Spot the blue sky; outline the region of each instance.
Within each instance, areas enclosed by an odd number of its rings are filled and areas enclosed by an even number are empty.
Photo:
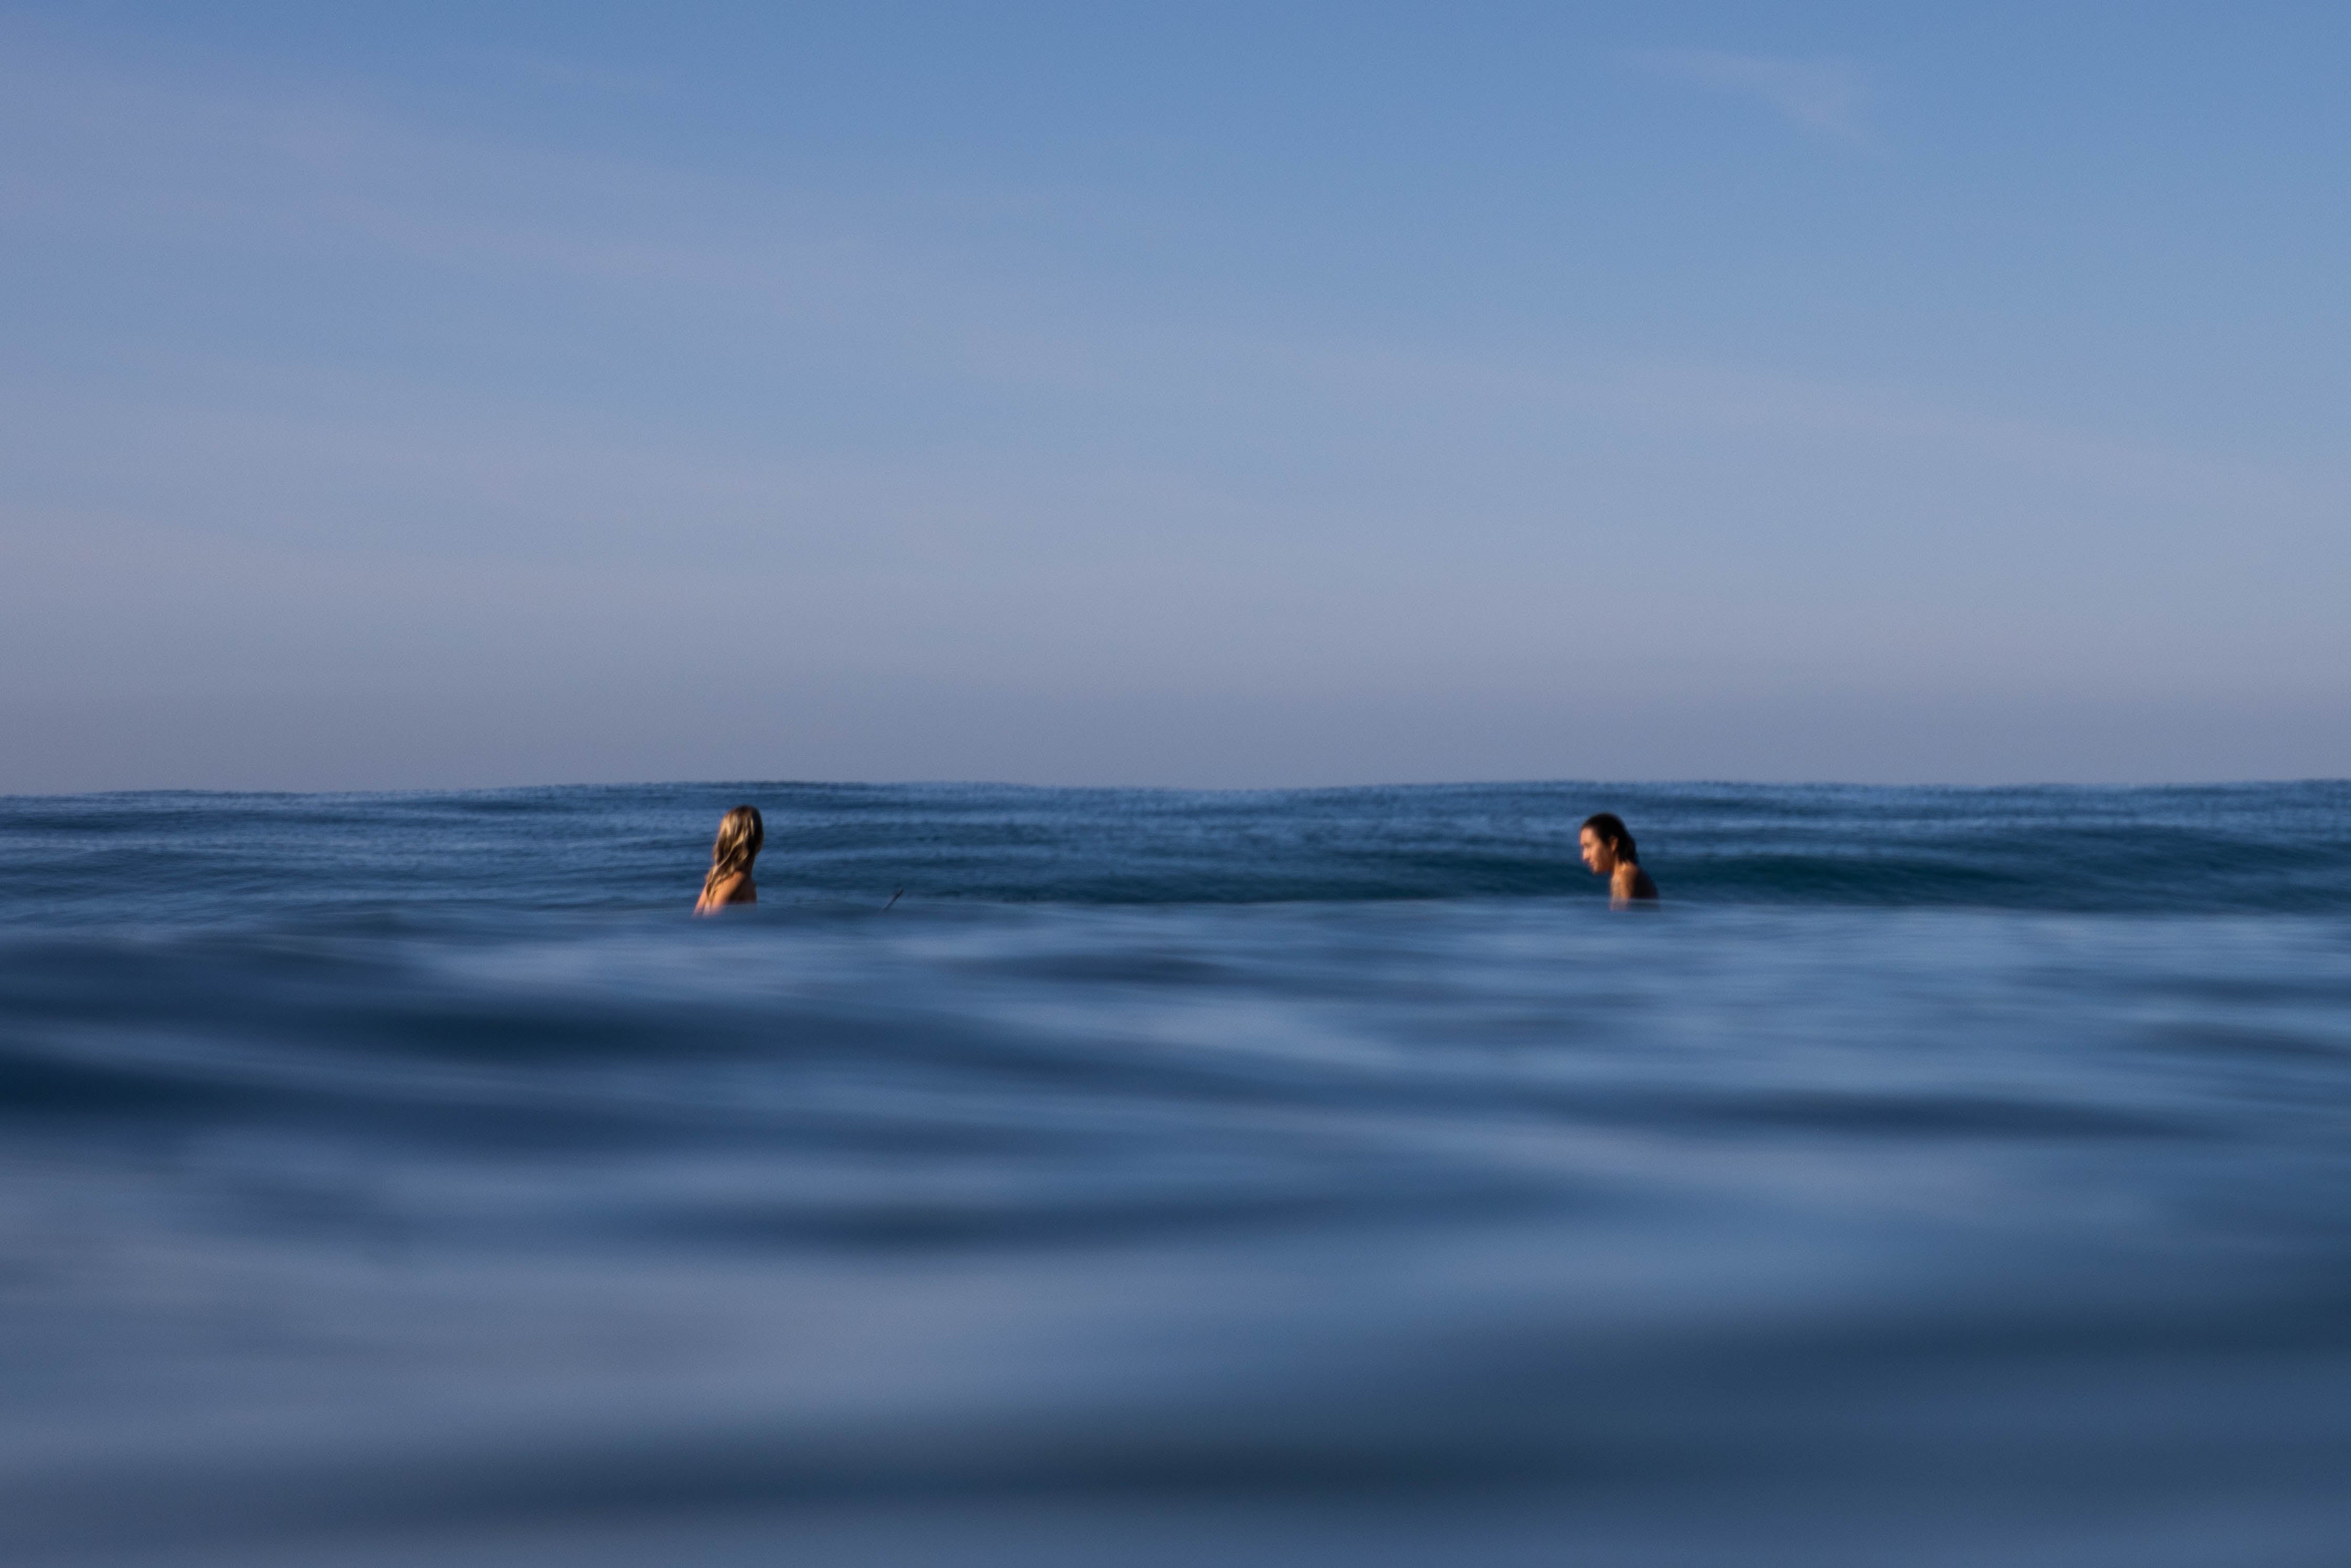
[[[2334,6],[753,6],[0,5],[0,789],[391,787],[683,778],[956,779],[1235,786],[1483,779],[2201,779],[2351,774],[2351,13]]]

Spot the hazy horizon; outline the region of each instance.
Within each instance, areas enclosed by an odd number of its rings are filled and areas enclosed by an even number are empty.
[[[2351,777],[2351,331],[2347,12],[2113,6],[1900,16],[1861,5],[1219,7],[1136,17],[1071,6],[444,8],[357,18],[278,4],[0,5],[0,794],[144,789],[404,789],[726,778],[1259,788],[1543,779],[1900,783],[2210,783]]]
[[[1381,783],[1314,783],[1259,785],[1074,784],[982,778],[892,779],[758,778],[566,779],[500,784],[355,786],[312,789],[187,786],[120,787],[85,790],[0,792],[0,800],[35,800],[132,796],[373,797],[521,793],[549,790],[711,789],[950,789],[1184,795],[1322,794],[1393,790],[1470,790],[1572,788],[1593,790],[1843,789],[1989,794],[2043,791],[2155,792],[2284,789],[2351,783],[2351,779],[2329,776],[2288,779],[2137,782],[2022,779],[2001,783],[1959,783],[1922,780],[1895,784],[1833,779],[1759,780],[1726,778],[1622,779],[1548,778],[1404,780]]]

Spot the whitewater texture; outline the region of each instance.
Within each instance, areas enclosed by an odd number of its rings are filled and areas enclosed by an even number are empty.
[[[744,784],[360,796],[126,795],[0,800],[0,1562],[26,1568],[600,1568],[600,1564],[1474,1565],[2318,1568],[2345,1561],[2351,1516],[2351,785],[1985,790],[1550,785],[1217,793]],[[747,800],[767,814],[758,907],[686,920],[719,813]],[[1615,915],[1574,857],[1575,825],[1599,809],[1630,821],[1666,906]]]

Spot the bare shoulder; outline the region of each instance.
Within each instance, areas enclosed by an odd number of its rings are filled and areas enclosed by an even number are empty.
[[[1656,883],[1635,862],[1619,864],[1612,880],[1612,894],[1618,902],[1658,902],[1659,894]]]
[[[757,903],[756,885],[747,874],[738,873],[719,880],[706,888],[697,902],[695,912],[698,915],[707,915],[730,904]]]

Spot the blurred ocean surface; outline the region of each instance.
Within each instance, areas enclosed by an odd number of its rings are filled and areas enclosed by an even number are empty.
[[[1004,1564],[1481,1564],[2317,1568],[2351,1562],[2351,784],[1991,790],[1549,785],[1228,793],[751,784],[330,796],[142,794],[0,800],[0,1563],[33,1565]],[[767,813],[758,909],[687,920],[719,812],[743,800]],[[1573,848],[1581,817],[1605,808],[1630,820],[1667,906],[1613,916]]]

